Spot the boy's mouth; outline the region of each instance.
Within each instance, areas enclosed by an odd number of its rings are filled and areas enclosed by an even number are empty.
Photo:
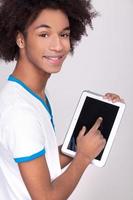
[[[44,56],[44,58],[48,60],[48,62],[52,63],[53,64],[60,64],[58,63],[62,62],[62,60],[64,56],[62,55],[58,56]]]

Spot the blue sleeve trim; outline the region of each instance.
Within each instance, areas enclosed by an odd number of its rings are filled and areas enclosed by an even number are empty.
[[[43,150],[42,150],[39,152],[30,156],[18,158],[14,158],[14,160],[18,163],[31,161],[44,155],[45,155],[46,152],[44,148]]]

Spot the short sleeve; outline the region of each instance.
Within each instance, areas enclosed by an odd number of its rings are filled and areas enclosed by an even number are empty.
[[[15,108],[10,111],[9,111],[8,115],[5,120],[6,122],[5,127],[5,132],[7,140],[7,146],[11,153],[14,159],[17,163],[30,161],[39,157],[45,154],[45,140],[43,132],[41,125],[39,121],[39,118],[35,112],[30,109],[23,107]]]

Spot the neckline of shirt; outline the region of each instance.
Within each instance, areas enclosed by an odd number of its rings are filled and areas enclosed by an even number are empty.
[[[52,110],[48,99],[46,95],[45,95],[47,103],[37,94],[33,91],[23,82],[19,79],[18,79],[12,75],[11,74],[8,78],[8,81],[16,82],[17,83],[21,86],[28,92],[38,100],[40,101],[45,108],[49,114],[51,118],[51,122],[54,129],[54,124],[53,119]]]

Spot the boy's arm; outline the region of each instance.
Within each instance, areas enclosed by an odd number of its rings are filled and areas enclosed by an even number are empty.
[[[94,125],[89,132],[85,135],[84,135],[86,131],[84,127],[80,132],[78,137],[77,138],[77,153],[75,157],[64,173],[62,174],[58,177],[52,182],[51,181],[49,172],[45,157],[43,156],[40,157],[32,161],[27,162],[23,163],[19,163],[19,169],[25,184],[31,196],[32,200],[66,200],[74,190],[87,166],[90,164],[91,160],[95,158],[101,151],[104,148],[105,142],[99,130],[97,129],[99,128],[101,123],[101,119],[98,119]]]
[[[32,200],[66,200],[70,195],[73,191],[78,183],[80,178],[82,175],[84,171],[90,162],[89,159],[83,159],[80,155],[76,157],[75,157],[70,165],[64,173],[58,177],[52,182],[51,182],[48,168],[45,157],[43,156],[32,161],[24,163],[19,164],[19,167],[22,177],[30,195]],[[81,163],[80,165],[78,164]]]

